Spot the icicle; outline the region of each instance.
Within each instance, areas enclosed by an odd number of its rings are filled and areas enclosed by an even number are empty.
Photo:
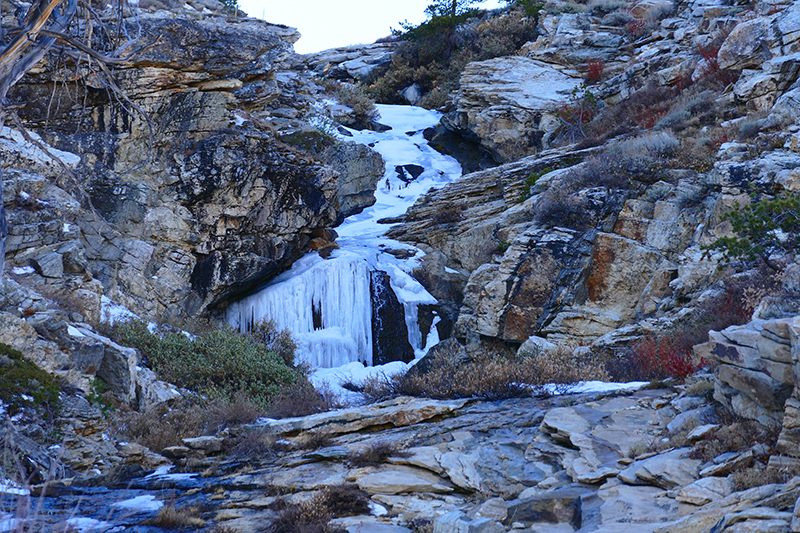
[[[231,305],[226,316],[228,322],[241,331],[249,331],[255,323],[265,318],[274,320],[279,327],[290,330],[298,344],[297,358],[314,367],[336,367],[355,361],[359,361],[368,365],[372,365],[372,314],[369,267],[364,259],[355,258],[336,258],[317,263],[303,273],[269,286]]]

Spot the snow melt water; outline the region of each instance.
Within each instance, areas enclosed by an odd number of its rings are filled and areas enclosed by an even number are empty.
[[[418,358],[439,339],[434,327],[424,340],[417,323],[417,309],[420,304],[432,304],[437,302],[409,273],[417,264],[422,251],[382,237],[388,226],[377,222],[381,219],[400,216],[426,191],[442,186],[461,176],[461,168],[457,161],[432,149],[424,138],[423,130],[438,123],[440,114],[417,107],[380,105],[381,122],[391,127],[387,132],[351,131],[352,137],[344,138],[368,145],[383,156],[387,169],[377,188],[375,205],[347,219],[337,228],[339,248],[326,261],[315,252],[307,254],[290,269],[259,291],[231,305],[226,316],[229,323],[243,331],[264,318],[272,318],[279,327],[290,329],[298,344],[297,357],[316,368],[339,367],[355,361],[372,365],[372,309],[370,271],[383,270],[389,275],[391,287],[404,307],[410,343]],[[412,181],[401,167],[414,164],[425,170]],[[386,251],[406,249],[417,255],[412,260],[402,260]]]

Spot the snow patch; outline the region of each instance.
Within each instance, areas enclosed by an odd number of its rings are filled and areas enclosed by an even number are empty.
[[[649,384],[649,382],[636,382],[622,383],[595,381],[589,381],[585,382],[580,382],[574,385],[568,387],[566,392],[563,391],[564,385],[552,384],[544,385],[542,388],[544,392],[555,395],[564,394],[601,393],[636,390]]]
[[[80,533],[103,533],[113,531],[121,531],[121,528],[117,527],[112,530],[113,524],[105,521],[84,517],[74,517],[67,520],[66,523],[71,529],[69,530],[76,530]]]
[[[77,328],[69,324],[68,329],[68,334],[73,337],[84,337],[87,336],[83,333]]]
[[[8,479],[0,478],[0,494],[8,494],[15,495],[26,496],[30,494],[29,490],[15,482]]]
[[[112,325],[116,322],[131,319],[139,319],[141,318],[127,308],[105,296],[101,296],[101,316],[103,317],[103,321]]]
[[[17,531],[23,525],[23,521],[16,518],[9,514],[0,515],[0,532],[4,532]]]
[[[371,501],[368,504],[371,514],[375,516],[384,516],[388,514],[388,510],[383,506],[375,502]]]
[[[37,164],[46,165],[54,164],[53,156],[67,166],[74,168],[80,163],[80,157],[72,153],[59,150],[49,146],[40,136],[32,132],[28,132],[28,135],[35,141],[46,147],[53,158],[32,142],[27,141],[19,131],[4,126],[0,132],[0,145],[2,145],[10,151],[15,152],[19,156],[30,160]]]
[[[116,507],[135,512],[153,512],[158,510],[163,506],[163,502],[158,500],[152,495],[142,495],[129,499],[114,503],[111,507]]]
[[[12,274],[17,275],[24,275],[31,274],[35,272],[34,268],[30,266],[25,266],[27,267],[13,267],[11,270]]]

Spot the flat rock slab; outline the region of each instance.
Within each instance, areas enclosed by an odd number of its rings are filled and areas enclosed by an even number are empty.
[[[632,463],[629,467],[619,473],[618,478],[627,484],[636,485],[653,485],[667,489],[690,484],[698,478],[700,461],[685,457],[691,449],[687,448],[680,448],[675,450]]]
[[[519,499],[507,502],[507,516],[504,522],[508,525],[518,522],[528,525],[539,522],[555,523],[568,523],[578,529],[581,525],[581,498],[593,491],[584,487],[575,486],[552,490],[532,497]]]
[[[337,434],[354,432],[365,428],[377,426],[404,427],[447,414],[464,406],[469,400],[455,400],[443,401],[404,397],[394,399],[371,405],[339,410],[315,415],[277,420],[270,420],[256,426],[266,428],[269,433],[280,435],[315,429]]]
[[[426,470],[407,466],[387,466],[358,478],[356,482],[360,489],[369,494],[386,494],[390,495],[404,493],[448,493],[454,491],[451,484]]]
[[[733,483],[726,478],[712,477],[703,478],[678,490],[675,498],[677,501],[697,505],[701,505],[724,498],[733,492]]]

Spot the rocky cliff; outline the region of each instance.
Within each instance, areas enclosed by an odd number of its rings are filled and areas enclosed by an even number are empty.
[[[577,356],[624,362],[632,343],[651,334],[684,332],[734,310],[740,324],[698,339],[693,353],[715,367],[680,384],[628,393],[488,401],[478,398],[439,401],[403,398],[343,411],[234,428],[153,450],[110,437],[100,409],[87,400],[97,377],[120,404],[143,410],[174,405],[181,393],[142,366],[140,354],[97,334],[102,296],[111,296],[142,315],[178,321],[214,310],[283,270],[310,248],[329,248],[338,221],[370,204],[383,162],[365,147],[330,141],[310,124],[344,110],[327,102],[311,71],[346,80],[364,79],[393,52],[394,44],[338,50],[305,59],[292,54],[293,29],[250,19],[225,19],[211,12],[180,18],[164,12],[141,14],[137,23],[147,47],[115,71],[128,100],[118,101],[88,73],[45,62],[19,83],[13,95],[31,137],[6,128],[2,133],[10,278],[0,298],[0,343],[13,347],[70,384],[62,393],[60,458],[37,442],[53,438],[40,420],[18,420],[2,429],[23,455],[33,483],[64,477],[42,501],[58,520],[75,497],[96,495],[96,486],[126,486],[138,496],[200,507],[206,526],[252,531],[301,516],[345,481],[360,490],[359,508],[319,515],[352,532],[575,531],[714,531],[800,531],[798,471],[800,417],[797,266],[791,254],[773,257],[781,276],[742,262],[731,264],[706,247],[732,230],[724,214],[738,202],[800,190],[800,4],[644,0],[624,7],[554,3],[541,15],[537,38],[515,56],[470,63],[441,126],[475,141],[500,164],[428,193],[387,234],[425,251],[414,274],[440,302],[421,310],[420,322],[464,343],[471,354],[499,347],[539,354],[556,343],[571,346]],[[146,470],[170,464],[185,470],[185,477],[144,476]],[[152,511],[113,523],[134,528],[156,514]],[[112,508],[97,503],[92,520],[112,515]]]
[[[363,147],[333,142],[324,155],[312,156],[306,148],[322,135],[309,124],[311,116],[325,117],[324,110],[316,111],[322,88],[313,82],[291,46],[299,36],[293,29],[251,19],[226,19],[213,15],[177,18],[163,11],[128,20],[131,32],[138,31],[145,48],[116,69],[115,76],[126,101],[93,82],[90,73],[76,77],[66,72],[68,65],[43,65],[16,86],[12,98],[26,103],[19,113],[28,128],[37,132],[68,168],[55,164],[33,147],[6,137],[3,158],[8,170],[5,195],[9,219],[8,260],[12,266],[34,266],[33,281],[59,285],[69,280],[81,286],[81,276],[101,282],[103,294],[115,298],[144,316],[181,319],[198,315],[278,274],[309,249],[309,242],[326,234],[324,230],[370,203],[370,190],[382,173],[382,161]]]
[[[428,252],[418,276],[445,304],[442,311],[455,321],[455,334],[461,338],[493,337],[521,343],[532,335],[605,347],[666,326],[741,277],[755,274],[719,269],[719,258],[703,249],[730,231],[729,223],[721,215],[736,203],[748,204],[751,191],[774,194],[797,191],[797,86],[797,3],[765,16],[733,7],[724,17],[706,4],[683,3],[656,24],[647,36],[631,35],[630,29],[589,14],[543,15],[538,40],[525,46],[522,55],[470,64],[462,75],[460,89],[443,123],[475,138],[500,161],[514,161],[470,175],[424,197],[407,213],[404,223],[392,228],[388,235],[417,244]],[[590,61],[603,65],[605,80],[575,92]],[[746,29],[759,24],[772,28],[754,43],[742,44]],[[720,50],[711,75],[699,50],[712,45]],[[552,143],[568,141],[580,132],[583,142],[553,150]],[[595,120],[575,123],[574,109],[585,109]],[[644,161],[647,150],[656,150],[657,166]],[[746,122],[761,135],[742,134]],[[692,112],[687,107],[702,102],[706,111]],[[698,141],[712,151],[697,153]],[[754,57],[748,45],[763,51]],[[730,78],[719,82],[720,72]]]

